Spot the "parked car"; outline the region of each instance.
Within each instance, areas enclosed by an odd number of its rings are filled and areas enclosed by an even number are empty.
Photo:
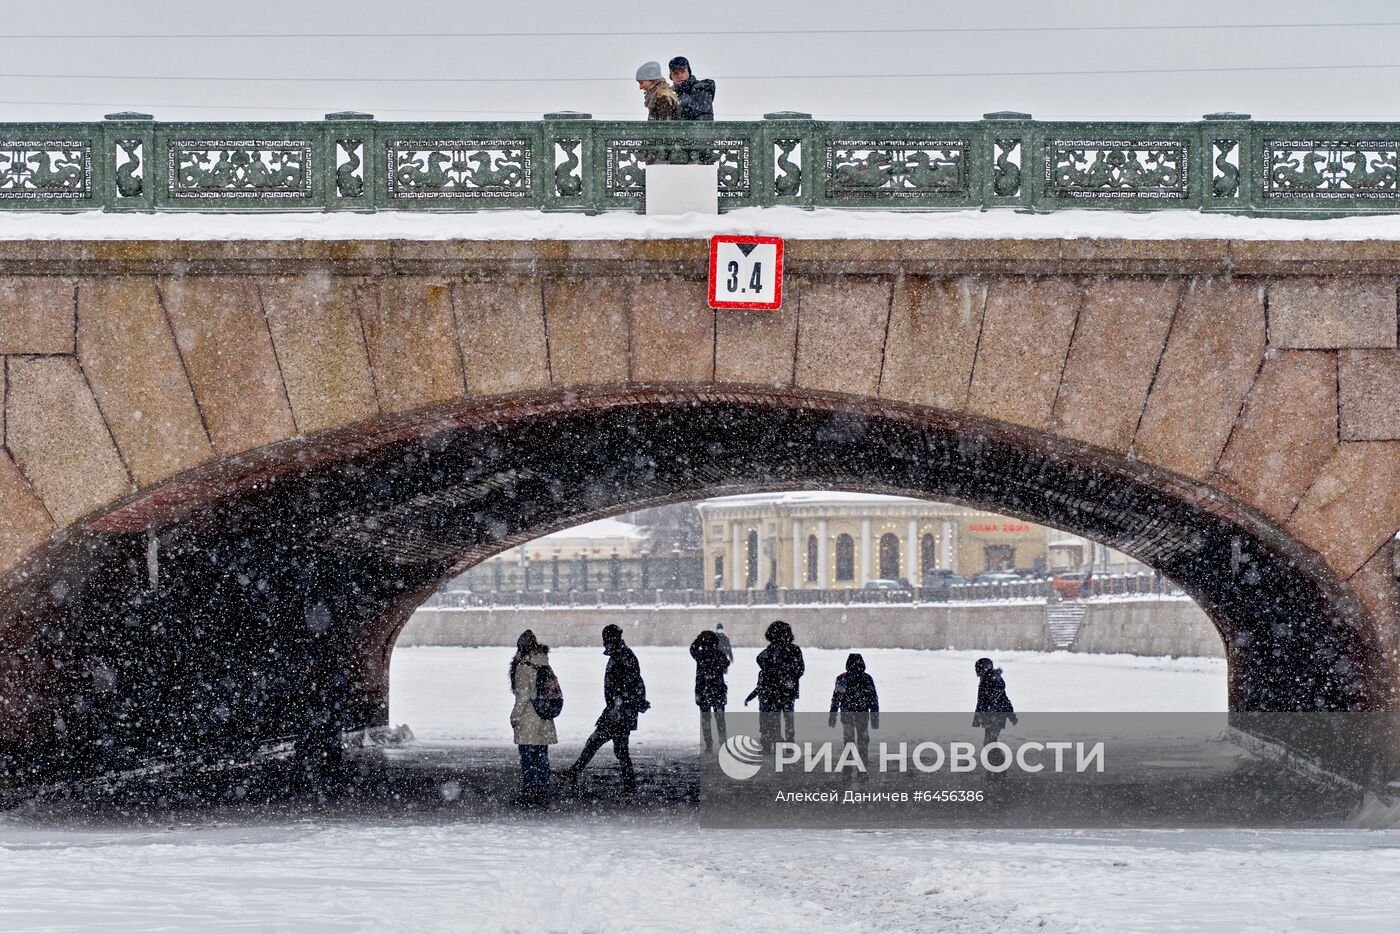
[[[1092,571],[1076,571],[1056,574],[1052,581],[1052,587],[1061,599],[1076,599],[1090,595],[1092,588]]]
[[[926,588],[946,587],[953,585],[958,585],[968,583],[966,578],[949,569],[932,569],[925,572],[922,585]]]
[[[867,581],[863,586],[863,590],[895,591],[910,589],[906,583],[898,580],[886,579],[873,579]]]
[[[923,598],[932,601],[948,601],[951,596],[951,588],[956,585],[962,585],[967,583],[967,579],[948,569],[933,569],[926,572],[923,579]]]
[[[1022,576],[1013,571],[985,571],[973,576],[971,582],[977,584],[993,584],[1015,582],[1023,580]]]

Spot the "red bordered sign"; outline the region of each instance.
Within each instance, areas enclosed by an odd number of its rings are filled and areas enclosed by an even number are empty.
[[[782,303],[783,239],[775,237],[743,236],[713,236],[710,242],[709,306],[718,309],[778,310]]]

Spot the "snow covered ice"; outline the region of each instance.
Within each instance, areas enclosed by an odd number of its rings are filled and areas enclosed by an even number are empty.
[[[779,932],[1098,930],[1386,931],[1400,908],[1400,832],[1354,831],[705,831],[675,813],[601,811],[590,814],[469,817],[451,808],[460,785],[443,792],[444,807],[391,817],[313,811],[289,819],[227,812],[205,819],[183,814],[163,822],[37,825],[14,813],[0,820],[0,929],[7,931],[159,930],[617,932],[749,930]],[[1220,710],[1224,704],[1223,661],[999,652],[1022,706],[1119,710],[1128,698],[1160,710]],[[508,649],[411,648],[394,655],[391,719],[415,730],[417,746],[509,746],[509,697],[502,680]],[[972,653],[887,650],[866,653],[891,708],[967,709]],[[697,742],[691,663],[683,648],[637,648],[654,702],[637,735],[637,750]],[[605,658],[594,648],[563,648],[552,653],[569,701],[559,731],[578,742],[590,725]],[[827,677],[837,671],[844,653],[808,649],[809,678],[799,708],[823,710]],[[730,688],[737,691],[752,676],[754,649],[739,648]]]

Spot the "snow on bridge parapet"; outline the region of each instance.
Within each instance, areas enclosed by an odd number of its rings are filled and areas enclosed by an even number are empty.
[[[632,213],[589,215],[529,210],[446,214],[385,211],[374,213],[161,214],[0,212],[0,240],[466,240],[470,241],[587,240],[604,241],[698,239],[720,234],[780,236],[792,240],[1087,240],[1168,241],[1230,240],[1245,241],[1400,241],[1400,223],[1390,216],[1360,216],[1305,220],[1180,212],[1137,213],[1070,209],[1047,214],[970,210],[938,212],[851,211],[773,207],[737,209],[721,215],[648,216]]]

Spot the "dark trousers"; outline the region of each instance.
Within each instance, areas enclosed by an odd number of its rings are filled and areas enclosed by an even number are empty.
[[[613,742],[613,749],[621,771],[623,791],[635,791],[636,783],[635,775],[629,749],[630,731],[605,732],[596,728],[586,742],[571,770],[576,774],[584,769],[592,758],[601,747],[609,742]]]
[[[769,749],[776,742],[793,742],[795,738],[794,701],[766,703],[760,699],[760,741]]]
[[[983,746],[985,746],[998,741],[999,736],[1005,725],[1004,719],[999,718],[993,722],[984,723],[984,733]],[[989,772],[987,776],[997,778],[1005,778],[1005,772]],[[1010,756],[1006,753],[999,753],[998,760],[1003,756]]]
[[[549,747],[545,745],[518,745],[521,766],[522,790],[526,792],[548,787],[550,770],[549,765]]]
[[[713,747],[711,724],[711,714],[713,716],[718,733],[719,741],[721,745],[726,741],[726,733],[725,710],[724,706],[700,706],[701,732],[706,752],[712,751]]]
[[[848,745],[856,743],[863,763],[868,761],[869,734],[871,715],[869,711],[847,711],[840,714],[843,736],[843,744]]]

